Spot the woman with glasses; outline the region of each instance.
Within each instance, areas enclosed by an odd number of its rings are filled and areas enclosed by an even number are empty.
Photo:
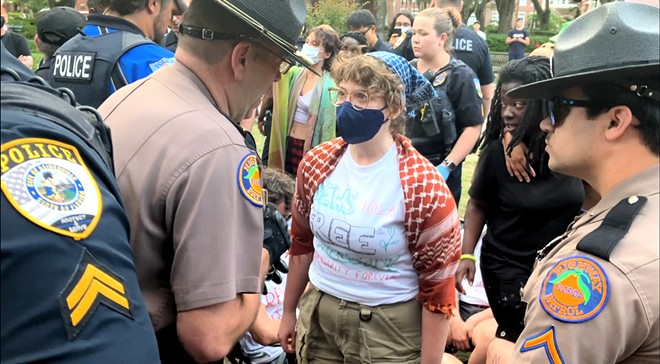
[[[394,46],[401,35],[406,33],[412,29],[414,18],[410,13],[406,12],[398,12],[393,18],[389,28],[390,30],[388,36],[388,43],[392,46]]]
[[[460,13],[455,8],[428,8],[419,13],[415,19],[413,26],[412,46],[416,59],[412,61],[416,68],[430,80],[438,93],[439,97],[436,103],[423,110],[418,110],[407,126],[407,134],[417,149],[434,164],[447,183],[457,204],[460,203],[462,162],[472,150],[479,139],[483,120],[478,78],[470,68],[459,60],[452,57],[451,52],[452,39],[456,29],[461,23]],[[433,124],[439,125],[431,129],[424,126]],[[435,115],[435,121],[429,119]]]
[[[448,316],[455,305],[454,271],[460,252],[460,227],[455,204],[446,185],[432,165],[412,147],[409,140],[401,135],[405,105],[427,99],[434,94],[432,87],[405,59],[387,52],[375,52],[364,55],[352,55],[342,52],[333,66],[333,76],[338,85],[331,91],[337,108],[337,132],[340,137],[315,148],[305,156],[299,168],[292,214],[292,241],[289,276],[285,293],[284,310],[278,337],[285,350],[296,353],[300,364],[315,361],[326,363],[440,363],[448,329]],[[296,320],[296,307],[301,311]]]
[[[335,137],[335,108],[330,99],[328,89],[334,85],[329,72],[332,62],[339,50],[339,38],[335,31],[328,25],[321,25],[311,30],[302,49],[302,53],[311,59],[315,63],[313,67],[318,75],[302,67],[289,67],[283,62],[282,79],[273,85],[273,100],[272,123],[269,140],[268,159],[268,167],[281,169],[295,176],[300,161],[305,153],[315,146]]]
[[[562,235],[569,224],[579,214],[584,197],[582,182],[578,179],[551,172],[548,168],[545,150],[545,135],[538,126],[549,110],[543,101],[516,99],[506,96],[509,91],[521,85],[543,80],[551,77],[549,58],[533,56],[507,63],[501,69],[476,170],[469,192],[470,198],[466,208],[462,255],[455,281],[460,282],[466,274],[471,283],[475,272],[474,248],[486,223],[487,231],[482,241],[480,266],[485,289],[493,314],[498,326],[491,345],[502,347],[513,346],[524,326],[525,305],[521,300],[520,293],[531,273],[537,252],[556,237]],[[527,161],[537,174],[529,183],[519,181],[508,173],[504,156],[523,142],[528,148]],[[487,346],[478,346],[473,353],[475,362],[485,362]],[[501,139],[509,132],[511,140],[505,150]],[[462,293],[463,287],[458,283],[457,287]]]

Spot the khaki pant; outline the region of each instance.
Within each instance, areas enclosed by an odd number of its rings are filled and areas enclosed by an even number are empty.
[[[415,299],[405,302],[374,307],[361,305],[336,298],[319,290],[312,286],[303,295],[300,302],[300,312],[296,327],[296,355],[299,363],[343,363],[347,364],[358,363],[382,363],[415,364],[420,363],[421,341],[421,322],[422,308],[420,303]]]

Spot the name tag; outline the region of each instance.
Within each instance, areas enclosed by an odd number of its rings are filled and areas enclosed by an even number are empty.
[[[87,52],[60,52],[55,55],[52,65],[53,78],[59,81],[74,81],[90,83],[93,73],[95,53]]]

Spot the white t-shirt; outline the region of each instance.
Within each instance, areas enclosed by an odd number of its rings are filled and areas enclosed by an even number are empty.
[[[314,237],[313,241],[315,250],[309,273],[310,282],[321,290],[338,298],[371,306],[407,301],[415,297],[419,288],[417,272],[412,268],[412,260],[404,230],[404,198],[399,171],[396,145],[393,145],[380,160],[369,166],[359,166],[351,157],[350,148],[343,154],[335,169],[319,187],[315,194],[310,214],[310,224]]]
[[[249,359],[251,363],[259,364],[264,363],[270,363],[279,357],[283,352],[282,348],[278,346],[264,346],[256,342],[252,337],[248,331],[245,336],[239,341],[244,355]],[[271,318],[279,320],[282,318],[283,310],[284,291],[286,286],[287,274],[280,272],[282,279],[281,284],[276,284],[268,279],[265,283],[268,293],[265,295],[261,295],[261,301],[266,307],[266,311]],[[287,252],[282,255],[282,259],[288,266],[289,257],[289,253]]]
[[[466,295],[459,293],[459,300],[471,304],[476,305],[489,306],[488,298],[485,291],[480,269],[480,256],[482,241],[486,231],[486,226],[484,226],[482,233],[475,247],[474,254],[477,260],[475,265],[476,269],[472,286],[469,285],[467,277],[463,278],[462,285],[466,293]],[[461,238],[463,235],[463,229],[461,229]]]

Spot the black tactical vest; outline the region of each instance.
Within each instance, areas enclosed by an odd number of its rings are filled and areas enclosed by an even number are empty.
[[[430,81],[437,93],[437,97],[426,104],[420,109],[415,111],[415,118],[409,118],[406,128],[406,134],[411,140],[414,147],[434,165],[440,164],[450,152],[457,138],[456,120],[453,106],[447,94],[447,88],[453,72],[460,67],[467,67],[464,63],[459,60],[452,58],[449,64],[433,74],[423,74]],[[417,60],[413,60],[411,64],[416,67]]]
[[[118,61],[123,54],[136,46],[153,42],[141,35],[125,31],[116,31],[95,37],[79,36],[72,38],[55,52],[51,65],[51,71],[47,80],[54,88],[64,87],[71,90],[80,104],[97,108],[111,95],[110,86],[113,84],[115,91],[128,83],[121,73],[119,68]]]

